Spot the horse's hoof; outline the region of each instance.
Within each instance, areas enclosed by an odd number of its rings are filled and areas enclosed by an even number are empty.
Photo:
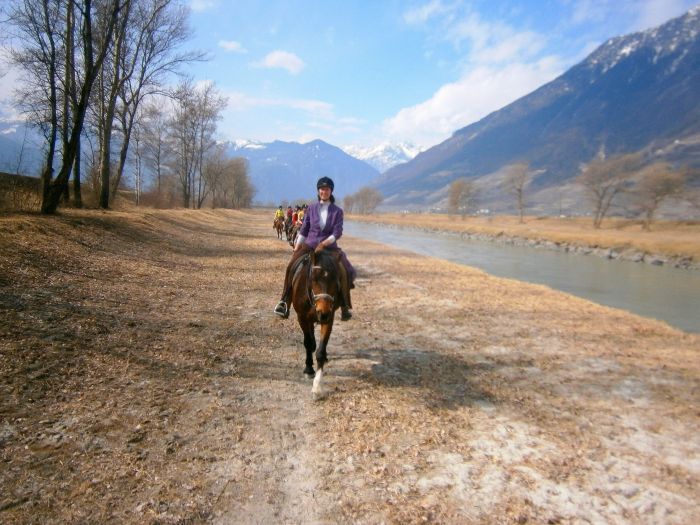
[[[317,392],[312,391],[312,395],[313,401],[319,401],[323,400],[327,397],[327,393],[324,391],[315,391]]]
[[[310,377],[308,378],[313,378],[315,375],[315,369],[314,371],[313,367],[306,367],[304,370],[304,375]]]

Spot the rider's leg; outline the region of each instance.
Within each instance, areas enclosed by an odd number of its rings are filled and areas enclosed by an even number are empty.
[[[291,271],[296,261],[311,250],[308,246],[302,244],[301,248],[294,251],[286,269],[282,295],[280,301],[274,309],[275,314],[285,319],[289,316],[292,286],[292,278]]]
[[[351,313],[352,306],[350,294],[350,290],[347,270],[342,260],[342,251],[338,250],[336,254],[337,260],[337,265],[340,279],[341,293],[341,321],[349,320],[352,316],[352,311]]]

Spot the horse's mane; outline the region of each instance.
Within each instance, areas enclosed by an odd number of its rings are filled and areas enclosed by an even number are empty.
[[[316,265],[321,266],[323,269],[333,273],[333,274],[337,274],[337,269],[336,262],[334,257],[328,250],[323,250],[315,254]]]

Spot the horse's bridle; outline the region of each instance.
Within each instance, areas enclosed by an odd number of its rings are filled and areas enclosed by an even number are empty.
[[[312,284],[311,275],[314,269],[322,269],[322,266],[318,265],[314,266],[315,265],[310,264],[309,270],[308,281],[308,293],[311,304],[315,307],[317,301],[324,298],[330,301],[331,305],[333,306],[335,302],[335,297],[329,294],[325,293],[315,294],[312,289]]]

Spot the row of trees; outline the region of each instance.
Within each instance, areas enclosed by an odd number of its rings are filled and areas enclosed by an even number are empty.
[[[608,158],[600,156],[584,166],[575,180],[583,189],[592,208],[593,226],[600,229],[603,220],[616,204],[623,204],[628,212],[643,217],[643,228],[649,230],[657,212],[662,203],[667,200],[681,195],[691,171],[687,168],[675,168],[667,162],[645,163],[642,153],[616,155]],[[535,173],[526,162],[520,162],[506,168],[501,187],[513,197],[520,221],[523,222],[526,190]],[[448,189],[447,204],[449,214],[465,216],[468,210],[472,209],[477,199],[478,189],[474,182],[463,177],[452,182]]]
[[[383,200],[383,197],[379,191],[373,188],[367,187],[362,187],[355,193],[344,197],[343,202],[343,207],[345,212],[348,213],[369,214],[373,213]]]
[[[46,155],[42,175],[42,213],[53,213],[68,193],[68,182],[72,175],[74,205],[82,207],[81,162],[88,166],[88,177],[98,194],[99,207],[108,208],[122,182],[128,161],[133,162],[137,200],[143,188],[146,173],[152,174],[159,193],[167,187],[179,193],[180,205],[199,208],[208,196],[215,203],[231,205],[233,188],[246,186],[243,196],[235,196],[239,200],[253,199],[244,162],[226,162],[214,139],[216,124],[227,102],[211,84],[196,86],[186,78],[174,89],[167,89],[167,81],[180,72],[182,65],[205,59],[202,53],[178,50],[190,37],[187,8],[180,0],[10,0],[5,7],[7,18],[5,24],[12,36],[11,62],[21,71],[21,83],[16,92],[18,105],[46,139]]]
[[[646,230],[650,229],[656,213],[663,202],[670,198],[679,197],[682,193],[687,179],[691,172],[689,168],[675,168],[667,162],[655,162],[646,165],[642,164],[644,160],[640,153],[618,155],[610,158],[597,158],[585,167],[577,180],[585,189],[593,208],[593,226],[599,229],[603,220],[616,202],[623,196],[627,197],[627,206],[634,212],[643,218],[643,225]]]

